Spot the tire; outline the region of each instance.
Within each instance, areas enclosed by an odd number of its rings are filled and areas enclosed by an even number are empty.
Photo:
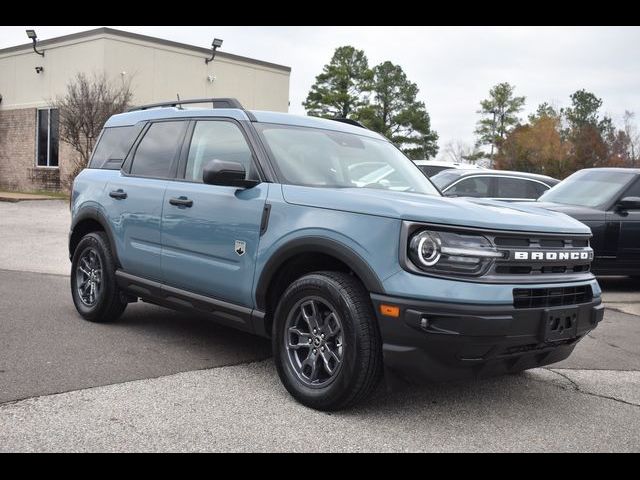
[[[335,411],[349,407],[361,401],[371,393],[379,382],[382,372],[382,352],[380,336],[369,296],[363,285],[353,276],[339,272],[316,272],[305,276],[293,282],[282,295],[275,313],[272,339],[275,364],[282,383],[291,395],[302,404],[315,409],[326,411]],[[315,324],[313,318],[318,318],[319,332],[325,332],[326,336],[321,338],[313,333],[311,326]],[[313,368],[314,361],[316,366],[315,374]]]
[[[78,312],[84,319],[93,322],[103,323],[115,321],[121,316],[127,305],[126,297],[122,293],[117,286],[115,275],[116,266],[107,236],[102,232],[93,232],[83,236],[73,254],[71,272],[71,289],[73,301]],[[85,284],[83,280],[89,278],[83,271],[95,272],[93,277],[95,286],[93,300],[85,301],[77,286]],[[82,288],[83,295],[92,289]],[[89,269],[87,265],[93,265],[96,269]],[[83,267],[79,271],[79,263]]]

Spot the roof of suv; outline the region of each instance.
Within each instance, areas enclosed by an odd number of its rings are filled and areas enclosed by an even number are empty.
[[[542,181],[554,185],[560,181],[552,177],[534,173],[514,171],[489,169],[451,169],[440,173],[446,173],[451,176],[456,176],[461,177],[473,175],[474,176],[495,176],[497,175],[526,178]]]
[[[251,110],[247,111],[233,108],[196,108],[182,109],[174,107],[165,107],[142,110],[137,110],[112,116],[106,123],[104,127],[115,127],[130,126],[142,121],[179,118],[208,117],[224,117],[248,121],[251,114],[257,122],[279,124],[304,127],[310,127],[355,134],[372,138],[386,140],[383,136],[368,129],[328,119],[277,112]]]
[[[583,172],[618,172],[623,171],[633,173],[640,174],[640,168],[636,167],[594,167],[590,168],[585,168],[574,173]]]

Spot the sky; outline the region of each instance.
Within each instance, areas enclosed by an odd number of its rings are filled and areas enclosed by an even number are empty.
[[[336,47],[348,44],[365,51],[371,66],[388,60],[402,67],[410,80],[419,86],[419,99],[425,102],[434,129],[438,132],[440,149],[452,140],[473,144],[480,100],[487,97],[490,88],[501,81],[516,85],[516,94],[526,96],[526,106],[520,116],[524,118],[545,100],[558,107],[567,106],[571,93],[583,87],[603,99],[602,112],[610,115],[619,126],[625,110],[635,111],[640,118],[640,27],[347,27],[187,26],[111,26],[120,29],[209,48],[214,37],[225,39],[221,51],[286,65],[292,67],[290,83],[290,113],[305,114],[302,104],[316,76],[330,59]],[[94,26],[11,26],[0,28],[0,48],[28,42],[24,29],[34,27],[40,40],[98,27]]]

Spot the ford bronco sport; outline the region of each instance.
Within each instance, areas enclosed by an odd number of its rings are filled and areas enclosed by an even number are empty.
[[[111,117],[104,127],[88,167],[75,178],[71,199],[72,225],[69,240],[72,297],[80,316],[93,322],[117,320],[129,302],[140,300],[172,308],[206,312],[223,324],[272,339],[275,366],[286,389],[301,403],[324,411],[344,408],[367,397],[383,374],[389,378],[411,380],[443,380],[516,372],[566,359],[577,344],[602,319],[601,290],[589,270],[592,257],[589,228],[566,215],[525,205],[508,205],[488,200],[445,199],[411,161],[384,137],[351,122],[246,110],[234,99],[208,99],[214,108],[183,109],[185,101],[147,106]],[[392,169],[392,173],[372,182],[371,168]]]

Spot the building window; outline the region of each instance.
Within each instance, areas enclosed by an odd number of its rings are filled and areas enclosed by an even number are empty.
[[[59,117],[57,109],[42,109],[37,111],[37,132],[36,143],[37,159],[36,157],[37,166],[48,167],[58,167],[59,133]]]

